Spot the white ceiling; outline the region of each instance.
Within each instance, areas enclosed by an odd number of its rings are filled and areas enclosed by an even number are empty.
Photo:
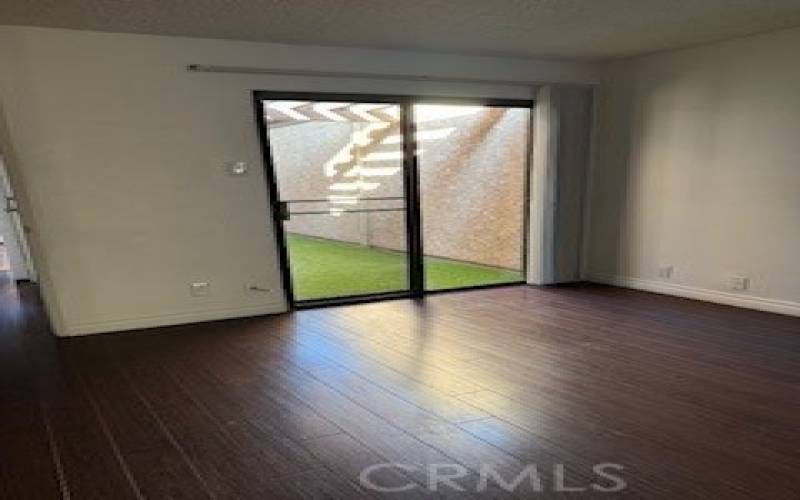
[[[305,44],[408,49],[472,54],[561,57],[587,59],[616,58],[693,45],[787,27],[800,25],[800,0],[182,0],[2,0],[0,24],[30,25],[118,32],[171,35]]]

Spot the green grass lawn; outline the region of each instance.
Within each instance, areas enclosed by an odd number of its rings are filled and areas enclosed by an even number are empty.
[[[304,300],[408,290],[407,256],[403,253],[289,233],[287,237],[287,246],[291,266],[295,300]],[[426,256],[424,262],[427,290],[435,290],[520,281],[522,277],[521,272],[512,270]]]

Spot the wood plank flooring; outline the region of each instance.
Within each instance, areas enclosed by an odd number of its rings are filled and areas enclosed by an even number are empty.
[[[59,340],[51,336],[34,286],[14,287],[5,277],[0,288],[0,499],[271,498],[529,498],[798,499],[800,488],[800,319],[594,285],[549,288],[513,287],[435,295],[423,301],[396,301],[303,311],[291,314]],[[492,479],[487,470],[510,481],[534,463],[539,483],[526,478],[515,488]],[[600,464],[619,464],[606,471],[624,480],[626,488],[612,493],[601,489],[620,485],[592,469]],[[372,466],[368,484],[359,477]]]

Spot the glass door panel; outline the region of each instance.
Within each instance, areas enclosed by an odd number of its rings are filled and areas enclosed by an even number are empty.
[[[530,114],[530,108],[497,106],[418,104],[414,108],[420,186],[422,239],[424,246],[424,274],[426,290],[452,289],[524,281],[524,209]]]
[[[396,104],[356,102],[268,100],[263,102],[273,167],[283,215],[283,228],[294,297],[296,301],[320,300],[409,291],[409,277],[403,146],[400,123],[400,106]]]

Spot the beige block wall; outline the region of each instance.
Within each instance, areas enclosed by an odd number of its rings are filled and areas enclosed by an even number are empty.
[[[456,128],[445,140],[422,142],[419,163],[423,225],[423,239],[426,254],[516,269],[522,268],[523,213],[526,158],[528,131],[530,116],[527,109],[483,108],[479,113],[448,119],[424,122],[417,129],[421,131],[450,127]]]
[[[331,183],[340,181],[339,176],[331,178],[324,176],[324,165],[341,149],[345,147],[355,129],[356,124],[345,122],[319,122],[315,121],[270,129],[270,144],[281,201],[308,199],[325,199],[333,193],[330,189]],[[337,240],[367,244],[366,233],[360,216],[353,214],[334,218],[328,215],[295,215],[284,225],[287,231]],[[292,212],[327,210],[329,203],[293,203],[289,205]]]

